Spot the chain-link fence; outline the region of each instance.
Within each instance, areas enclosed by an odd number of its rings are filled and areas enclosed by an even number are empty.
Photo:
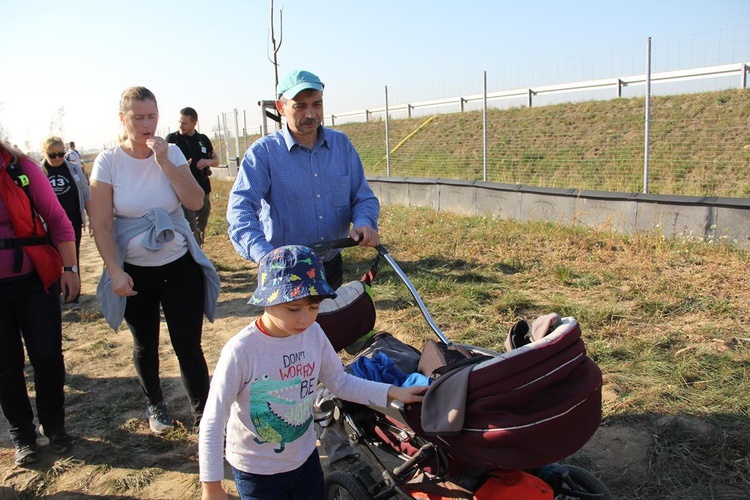
[[[576,189],[706,196],[750,197],[750,184],[744,174],[750,163],[750,144],[744,131],[750,118],[750,91],[746,90],[750,49],[750,25],[720,32],[649,42],[569,60],[548,61],[522,70],[498,71],[405,88],[384,88],[382,96],[368,96],[361,107],[342,109],[333,96],[326,95],[327,124],[345,132],[354,141],[369,176],[449,178]],[[261,125],[247,126],[249,115],[257,119],[261,112],[235,111],[218,116],[214,137],[221,143],[225,160],[238,157],[264,131]]]

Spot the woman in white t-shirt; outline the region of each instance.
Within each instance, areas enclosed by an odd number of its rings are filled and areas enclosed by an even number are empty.
[[[145,87],[131,87],[121,95],[119,116],[125,130],[119,145],[100,153],[94,162],[90,186],[93,210],[92,223],[96,244],[106,266],[97,291],[105,318],[115,330],[125,320],[133,336],[135,369],[148,402],[147,413],[152,433],[163,434],[173,426],[163,398],[159,376],[159,355],[160,305],[163,310],[173,348],[178,358],[183,384],[190,402],[196,429],[201,418],[209,387],[208,371],[201,345],[203,314],[213,321],[219,286],[218,275],[193,238],[181,207],[197,211],[203,204],[203,190],[195,180],[181,150],[155,134],[159,115],[155,95]]]

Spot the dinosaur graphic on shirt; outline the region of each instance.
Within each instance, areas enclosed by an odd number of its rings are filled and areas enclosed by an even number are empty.
[[[280,448],[273,450],[278,453],[283,452],[286,443],[292,442],[306,433],[312,422],[313,418],[309,403],[299,400],[298,393],[301,381],[299,377],[283,381],[273,380],[267,374],[260,378],[253,381],[250,394],[250,410],[251,418],[258,434],[264,441],[255,438],[256,443],[280,443]]]

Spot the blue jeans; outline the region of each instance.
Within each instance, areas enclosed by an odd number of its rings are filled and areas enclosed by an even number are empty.
[[[240,498],[244,500],[325,500],[324,477],[318,453],[316,448],[302,466],[292,471],[270,475],[261,475],[244,472],[231,467]]]

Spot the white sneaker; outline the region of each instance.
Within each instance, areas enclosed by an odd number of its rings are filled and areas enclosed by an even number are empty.
[[[171,418],[167,410],[165,403],[162,401],[154,405],[149,405],[147,408],[147,414],[149,421],[150,429],[154,434],[161,435],[166,433],[173,426]]]

